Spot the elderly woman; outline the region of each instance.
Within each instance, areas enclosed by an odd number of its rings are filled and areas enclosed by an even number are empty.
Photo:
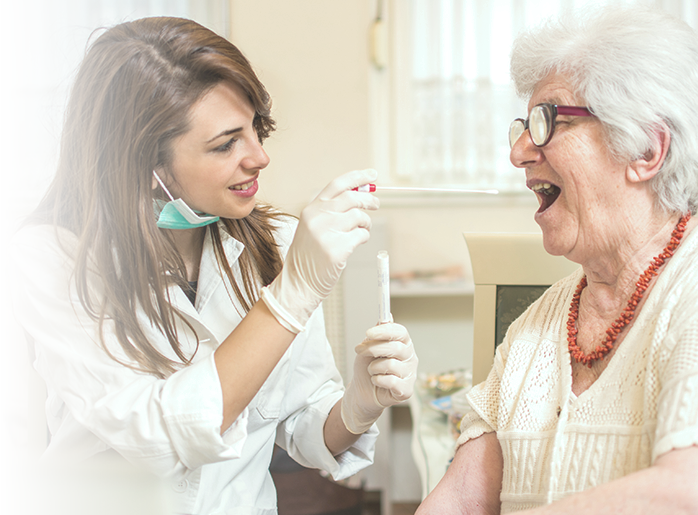
[[[698,513],[698,235],[695,214],[698,203],[698,36],[684,24],[661,13],[633,7],[578,14],[519,37],[514,46],[511,70],[519,94],[529,99],[527,120],[515,120],[510,131],[511,161],[525,172],[527,184],[541,202],[535,218],[542,230],[545,250],[581,264],[580,271],[553,286],[510,327],[486,381],[472,389],[468,399],[473,411],[464,418],[455,458],[444,477],[417,513],[503,513],[524,510],[542,513]]]

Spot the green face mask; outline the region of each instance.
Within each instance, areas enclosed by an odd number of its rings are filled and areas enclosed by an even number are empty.
[[[196,214],[182,199],[167,202],[158,199],[154,199],[154,211],[158,217],[157,222],[157,227],[164,229],[189,229],[204,226],[219,221],[219,216],[204,215],[202,216]]]
[[[160,185],[171,200],[167,202],[157,199],[153,199],[153,204],[155,213],[158,217],[157,226],[163,229],[190,229],[204,226],[218,221],[220,217],[206,214],[198,214],[191,209],[182,199],[174,199],[157,174],[153,171],[154,176]]]

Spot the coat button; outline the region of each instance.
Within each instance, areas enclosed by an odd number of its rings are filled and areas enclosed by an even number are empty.
[[[182,480],[177,482],[177,483],[173,485],[173,490],[178,493],[182,493],[186,491],[188,487],[188,481],[186,480]]]

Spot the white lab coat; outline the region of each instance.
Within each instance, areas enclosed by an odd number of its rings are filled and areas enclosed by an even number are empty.
[[[73,262],[58,243],[57,234],[69,252],[76,247],[76,237],[67,231],[47,226],[22,228],[12,247],[13,267],[21,286],[14,294],[16,316],[26,332],[35,354],[34,366],[46,383],[48,394],[46,412],[51,439],[43,460],[52,464],[76,463],[94,456],[114,453],[168,481],[175,513],[193,514],[276,514],[276,492],[268,469],[275,441],[302,465],[323,469],[337,479],[348,477],[371,463],[377,431],[375,426],[335,460],[324,444],[323,427],[329,411],[342,396],[343,386],[326,338],[321,308],[312,316],[305,331],[299,334],[251,403],[223,435],[219,435],[223,409],[221,388],[212,353],[239,322],[241,310],[226,278],[220,275],[208,232],[202,255],[195,308],[179,287],[170,287],[172,303],[197,332],[201,342],[191,365],[163,379],[129,369],[110,358],[100,346],[95,322],[86,315],[71,281]],[[165,337],[143,317],[141,322],[149,338],[162,353],[176,360]],[[222,241],[229,262],[237,273],[237,260],[244,245],[225,234]],[[196,338],[185,323],[178,323],[179,339],[187,356],[194,352]],[[285,256],[295,226],[290,222],[276,232]],[[126,359],[113,334],[111,321],[105,324],[105,338],[114,355]]]

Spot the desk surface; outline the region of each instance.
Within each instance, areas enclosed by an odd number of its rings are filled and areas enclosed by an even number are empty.
[[[429,405],[430,401],[434,399],[422,387],[416,387],[414,393],[409,402],[413,425],[411,448],[414,460],[420,475],[422,490],[422,500],[436,486],[445,473],[455,450],[455,442],[450,429],[447,416]]]

